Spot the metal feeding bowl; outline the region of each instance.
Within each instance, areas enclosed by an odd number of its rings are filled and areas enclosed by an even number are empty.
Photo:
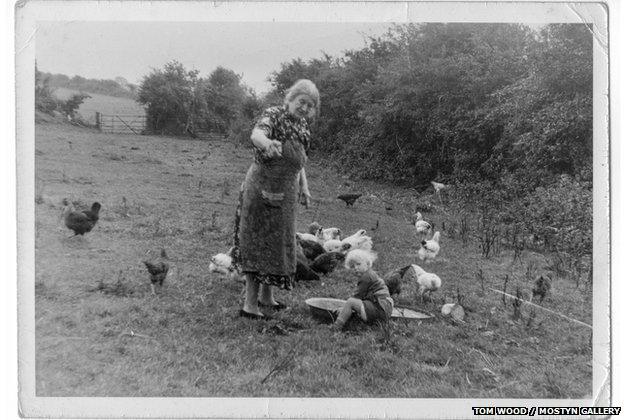
[[[304,301],[310,308],[312,315],[323,320],[333,322],[336,318],[340,310],[346,301],[344,300],[332,298],[311,298]],[[394,319],[421,320],[433,318],[431,315],[406,308],[399,308],[395,307],[391,316]]]
[[[392,312],[391,318],[396,319],[419,320],[431,319],[433,316],[425,313],[406,308],[402,308],[394,307]]]
[[[308,298],[305,302],[310,308],[311,314],[316,317],[324,321],[333,322],[336,318],[340,310],[346,301],[344,300],[332,298]]]

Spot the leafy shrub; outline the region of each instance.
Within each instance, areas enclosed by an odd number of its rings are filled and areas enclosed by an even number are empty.
[[[247,102],[255,99],[254,94],[241,84],[241,77],[232,71],[221,67],[213,71],[207,79],[200,78],[197,70],[187,71],[181,63],[173,61],[166,64],[162,70],[157,69],[143,79],[138,92],[138,102],[147,106],[147,122],[148,130],[156,133],[180,135],[187,134],[194,136],[200,131],[226,133],[235,125],[243,125],[242,121],[235,124],[238,118],[245,118],[246,112],[243,108]]]
[[[49,85],[49,79],[40,72],[35,65],[35,108],[40,111],[50,114],[57,108],[57,102]]]
[[[66,100],[57,100],[58,105],[57,108],[64,115],[69,117],[73,120],[76,116],[76,112],[85,99],[92,97],[86,93],[82,93],[74,94]]]

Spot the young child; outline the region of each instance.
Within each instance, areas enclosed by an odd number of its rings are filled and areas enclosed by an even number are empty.
[[[375,255],[370,251],[359,249],[349,251],[345,259],[345,267],[359,274],[356,293],[346,301],[339,314],[334,324],[334,328],[339,329],[343,328],[354,311],[365,323],[372,323],[376,321],[387,321],[391,316],[394,302],[384,281],[372,269],[372,265],[375,259]]]

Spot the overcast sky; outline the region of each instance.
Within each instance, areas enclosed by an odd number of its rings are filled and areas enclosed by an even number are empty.
[[[281,63],[298,57],[307,58],[321,57],[323,51],[333,56],[340,55],[344,50],[362,48],[365,44],[365,35],[382,35],[389,27],[390,23],[278,23],[236,22],[232,23],[128,22],[40,22],[36,34],[36,57],[39,71],[65,74],[69,76],[79,75],[86,78],[113,79],[119,75],[132,83],[137,83],[154,68],[161,68],[166,62],[176,59],[187,68],[200,70],[200,76],[207,76],[219,65],[233,70],[242,76],[244,82],[261,94],[269,89],[267,78],[271,71],[279,69]]]

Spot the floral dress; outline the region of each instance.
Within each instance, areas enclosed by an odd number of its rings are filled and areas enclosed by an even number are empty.
[[[310,130],[306,120],[297,118],[288,113],[286,106],[268,108],[260,117],[254,128],[262,129],[268,138],[282,142],[282,156],[269,158],[257,147],[254,152],[254,160],[241,187],[240,198],[236,214],[234,238],[235,251],[233,255],[235,264],[241,272],[253,275],[256,281],[288,290],[293,289],[296,266],[296,249],[295,228],[297,199],[299,191],[298,179],[299,173],[306,163],[310,139]]]

